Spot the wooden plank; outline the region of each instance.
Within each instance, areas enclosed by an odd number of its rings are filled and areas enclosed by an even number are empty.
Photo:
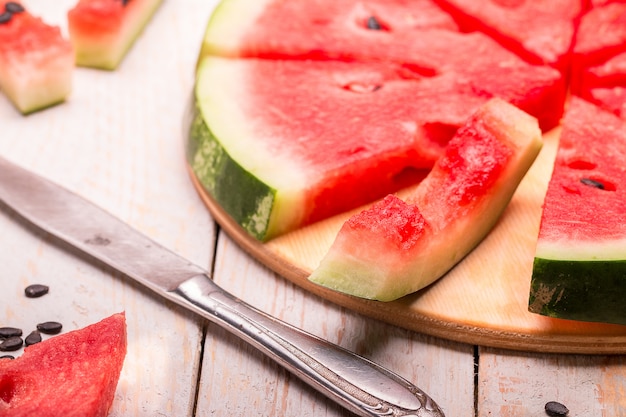
[[[533,417],[545,416],[544,406],[549,401],[556,401],[565,405],[570,411],[569,416],[618,416],[626,414],[626,398],[624,394],[626,387],[626,359],[623,355],[601,356],[579,355],[560,355],[504,351],[496,349],[484,348],[480,350],[477,406],[478,410],[477,417],[497,416],[502,417]]]
[[[409,379],[431,395],[450,416],[473,416],[474,403],[473,382],[473,347],[422,335],[360,315],[310,294],[274,273],[251,258],[223,233],[218,243],[215,270],[216,282],[248,303],[287,322],[375,361]],[[335,416],[348,416],[345,412],[254,350],[215,326],[209,326],[205,344],[197,412],[197,416],[228,415]]]
[[[195,61],[206,22],[216,1],[186,0],[182,2],[166,1],[119,69],[113,72],[76,68],[74,75],[74,91],[67,102],[27,117],[20,115],[0,94],[0,117],[2,128],[0,151],[2,155],[71,189],[102,206],[167,247],[204,266],[211,265],[215,233],[213,221],[190,184],[185,168],[182,120],[193,82]],[[204,321],[140,288],[119,274],[95,264],[65,247],[57,247],[48,236],[26,228],[3,209],[0,213],[0,262],[2,266],[0,300],[0,325],[13,325],[29,331],[40,321],[55,320],[63,323],[65,331],[83,327],[118,311],[125,311],[128,325],[128,352],[110,416],[187,416],[192,414],[199,368]],[[65,12],[75,4],[75,0],[29,0],[25,5],[49,22],[60,24],[65,31]],[[34,300],[23,297],[24,286],[35,282],[51,285],[50,295]]]

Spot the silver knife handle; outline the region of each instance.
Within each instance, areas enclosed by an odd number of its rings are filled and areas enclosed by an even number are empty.
[[[272,317],[236,298],[219,287],[206,275],[202,274],[185,281],[171,293],[172,299],[181,298],[196,312],[245,340],[266,354],[314,388],[356,414],[363,417],[387,416],[445,417],[442,410],[428,395],[411,383],[398,375],[360,356]]]

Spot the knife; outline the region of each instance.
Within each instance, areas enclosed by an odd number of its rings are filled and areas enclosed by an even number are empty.
[[[340,405],[360,416],[393,416],[444,417],[442,410],[426,393],[402,377],[367,359],[270,316],[238,299],[219,287],[210,277],[209,272],[160,245],[104,210],[69,190],[0,157],[0,201],[31,223],[117,270],[164,297],[219,325],[254,346],[315,389]]]

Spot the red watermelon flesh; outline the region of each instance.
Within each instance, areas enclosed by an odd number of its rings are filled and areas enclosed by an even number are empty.
[[[363,298],[390,301],[423,288],[441,277],[482,240],[494,225],[541,148],[541,134],[535,119],[511,105],[499,99],[493,99],[480,108],[457,133],[427,177],[404,197],[404,201],[392,195],[351,218],[343,225],[330,249],[309,279],[314,282],[332,289]],[[450,248],[450,242],[455,242],[455,248]]]
[[[510,50],[532,63],[539,64],[547,64],[565,73],[569,63],[569,53],[571,49],[577,21],[583,10],[582,0],[487,0],[483,1],[467,0],[440,0],[439,3],[454,16],[462,30],[478,30],[484,32]]]
[[[13,14],[8,22],[0,23],[0,88],[8,97],[19,111],[25,114],[33,112],[64,101],[71,92],[74,63],[72,48],[69,42],[63,37],[59,28],[48,24],[26,10]],[[4,12],[8,1],[0,0],[0,10]]]
[[[428,27],[408,28],[399,17],[397,22],[391,18],[401,15],[400,11],[416,13],[417,7],[408,8],[404,2],[372,3],[382,12],[389,7],[393,12],[385,20],[388,30],[372,30],[355,23],[357,19],[345,17],[355,15],[354,8],[363,9],[363,4],[343,1],[318,3],[266,0],[257,4],[249,0],[231,0],[221,4],[213,15],[206,32],[201,56],[213,55],[243,58],[336,60],[352,62],[389,62],[398,64],[417,74],[426,77],[447,74],[460,80],[455,85],[463,85],[486,98],[499,97],[512,102],[538,118],[542,129],[547,130],[557,125],[562,113],[562,107],[565,97],[565,84],[560,72],[549,68],[530,65],[486,36],[479,33],[465,34],[446,29]],[[335,8],[345,9],[342,14],[332,14]],[[244,6],[252,10],[241,17]],[[530,86],[542,84],[539,90]],[[328,8],[315,7],[322,4]]]
[[[610,3],[600,7],[595,7],[582,16],[579,26],[573,51],[571,88],[574,93],[580,92],[581,79],[585,69],[603,64],[610,59],[626,51],[626,3]]]
[[[79,0],[75,6],[68,13],[68,29],[75,52],[77,65],[113,70],[117,67],[160,5],[163,0]]]
[[[108,415],[114,396],[126,353],[127,342],[125,317],[123,313],[118,313],[84,328],[53,337],[37,344],[26,347],[23,354],[15,359],[0,359],[0,416],[5,417],[104,417]]]
[[[581,78],[579,89],[577,92],[580,96],[613,113],[621,117],[626,115],[626,53],[621,53],[600,65],[589,68],[584,71]]]

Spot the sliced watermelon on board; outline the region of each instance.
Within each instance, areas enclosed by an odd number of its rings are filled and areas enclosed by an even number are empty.
[[[553,317],[586,321],[626,324],[626,187],[626,121],[579,98],[573,97],[565,116],[554,169],[545,199],[534,262],[528,309],[532,312]]]
[[[366,210],[352,217],[343,225],[329,251],[310,277],[311,281],[337,291],[364,298],[385,301],[390,301],[424,288],[442,276],[464,257],[489,233],[506,207],[518,185],[535,159],[542,145],[541,132],[535,119],[505,101],[493,99],[480,108],[456,134],[426,179],[401,199],[391,195]]]
[[[197,113],[190,132],[190,164],[196,176],[209,193],[231,217],[254,237],[265,240],[314,222],[373,201],[421,179],[441,155],[447,143],[457,130],[488,98],[469,82],[453,73],[424,78],[403,66],[388,63],[249,59],[231,59],[208,56],[201,62],[197,75],[196,91]],[[553,87],[552,80],[531,80],[508,86],[522,101],[530,90],[532,100]],[[517,79],[513,70],[507,80]]]
[[[338,60],[352,62],[390,62],[405,66],[408,70],[425,77],[453,73],[459,78],[457,84],[464,83],[486,98],[500,97],[513,103],[538,118],[542,129],[547,130],[557,125],[561,117],[565,93],[565,85],[562,75],[554,69],[530,65],[482,33],[463,34],[450,27],[450,17],[441,18],[446,15],[431,2],[423,0],[418,5],[404,1],[374,1],[360,2],[323,0],[314,2],[265,0],[223,0],[213,14],[207,26],[199,60],[208,55],[244,58]],[[536,91],[519,84],[535,83],[539,80],[551,80],[553,87],[547,95],[545,87]],[[370,29],[366,23],[371,14],[380,21],[381,30]],[[431,15],[435,15],[432,24],[422,23],[431,21]],[[421,24],[406,24],[407,21]]]
[[[69,41],[63,37],[59,27],[50,25],[33,15],[19,2],[0,0],[0,84],[0,89],[21,113],[28,114],[62,102],[69,96],[72,88],[72,76],[74,68],[73,52]]]
[[[74,47],[77,65],[110,70],[116,69],[150,20],[163,0],[80,0],[68,13],[68,28],[71,41]]]
[[[37,344],[26,347],[23,354],[15,359],[0,359],[0,417],[6,417],[103,417],[107,416],[114,399],[114,395],[125,357],[127,345],[125,317],[123,313],[118,313],[84,328],[53,337]]]
[[[483,1],[467,0],[438,0],[438,3],[454,17],[461,29],[468,31],[478,30],[485,33],[507,48],[533,64],[547,64],[565,73],[568,68],[570,51],[572,46],[578,18],[583,10],[582,0],[487,0]]]

